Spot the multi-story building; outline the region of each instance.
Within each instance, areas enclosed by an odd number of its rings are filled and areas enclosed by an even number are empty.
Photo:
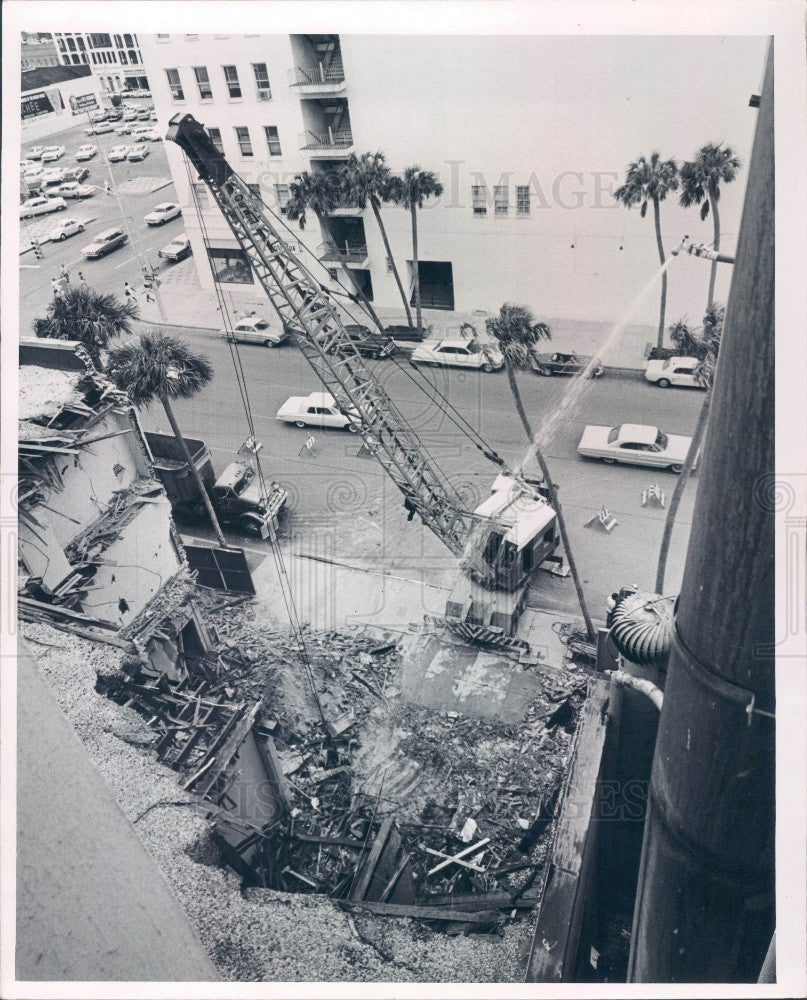
[[[22,32],[21,61],[21,70],[25,71],[33,69],[60,65],[59,57],[52,36],[47,34]]]
[[[137,35],[129,33],[120,34],[81,32],[53,33],[62,65],[89,65],[94,76],[99,80],[102,92],[108,95],[122,94],[128,97],[148,96],[149,85],[141,54]]]
[[[190,113],[203,124],[233,166],[273,209],[282,211],[294,174],[338,168],[351,155],[382,150],[393,173],[414,165],[438,173],[444,193],[418,210],[419,276],[423,306],[448,311],[496,310],[505,300],[526,303],[542,316],[616,320],[637,297],[656,263],[653,227],[637,212],[627,213],[612,196],[631,157],[637,155],[636,123],[656,121],[660,83],[639,94],[626,68],[647,54],[632,40],[439,36],[159,34],[139,37],[161,127],[176,113]],[[303,232],[292,222],[291,243],[303,244],[346,286],[346,269],[379,308],[404,310],[373,210],[344,204],[317,219],[310,211]],[[169,159],[203,288],[256,289],[251,269],[203,185],[196,183],[200,214],[194,211],[192,182],[180,150],[169,143]],[[658,72],[665,82],[665,153],[685,158],[711,127],[711,119],[693,123],[691,108],[676,88],[683,58],[704,76],[704,87],[729,74],[739,90],[759,73],[753,42],[740,53],[716,52],[714,60],[673,48],[658,52]],[[381,209],[394,259],[411,299],[413,278],[411,217],[405,208],[384,204]],[[670,199],[663,207],[669,234],[692,233],[699,223]],[[694,271],[674,289],[686,307],[706,279]],[[737,115],[731,143],[745,153],[753,122]],[[727,192],[731,213],[739,213],[741,186]]]

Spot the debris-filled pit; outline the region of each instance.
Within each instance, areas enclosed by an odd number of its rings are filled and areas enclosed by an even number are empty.
[[[449,933],[495,931],[507,920],[517,920],[537,904],[552,821],[571,748],[578,707],[585,694],[585,672],[570,665],[562,681],[548,671],[542,679],[542,694],[526,707],[519,725],[408,704],[396,684],[401,664],[400,635],[364,629],[303,633],[305,658],[292,634],[260,623],[253,606],[237,599],[211,599],[206,615],[219,633],[218,662],[177,682],[156,673],[145,659],[126,658],[122,671],[98,674],[98,691],[139,712],[154,732],[158,758],[179,772],[182,788],[199,796],[223,862],[240,874],[244,890],[327,895],[345,909],[426,920],[430,928]]]

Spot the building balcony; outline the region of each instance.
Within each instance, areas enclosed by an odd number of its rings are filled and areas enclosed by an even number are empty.
[[[340,60],[327,67],[322,62],[315,66],[305,67],[298,66],[289,71],[290,86],[297,88],[300,96],[326,96],[340,93],[345,89],[346,83],[344,71]]]
[[[343,199],[329,210],[326,214],[331,217],[361,217],[364,210],[355,204]]]
[[[322,244],[318,247],[317,254],[321,262],[340,264],[345,267],[365,268],[368,264],[368,250],[366,246],[359,243],[347,241],[343,243],[327,242]]]
[[[318,132],[307,130],[299,135],[300,149],[309,153],[310,158],[320,157],[332,159],[337,158],[347,158],[353,151],[353,139],[351,130],[347,128],[334,129],[327,127],[322,131]]]

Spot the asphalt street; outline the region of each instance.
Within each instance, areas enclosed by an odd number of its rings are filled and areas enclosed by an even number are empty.
[[[291,544],[308,544],[317,535],[319,550],[345,563],[382,565],[387,571],[445,585],[455,564],[446,551],[418,522],[408,524],[399,494],[375,462],[358,456],[361,441],[344,431],[313,431],[317,448],[312,456],[303,447],[312,432],[276,421],[276,411],[290,395],[305,395],[321,388],[304,358],[288,343],[275,350],[243,344],[239,348],[265,476],[283,483],[291,495],[282,531]],[[585,424],[645,423],[673,433],[691,434],[703,397],[698,390],[660,389],[637,378],[609,376],[590,382],[546,449],[594,615],[603,618],[605,600],[612,591],[630,583],[652,589],[665,510],[642,505],[642,490],[655,481],[670,498],[677,476],[667,471],[607,465],[578,457],[576,447]],[[157,203],[175,198],[172,184],[152,193],[126,190],[149,185],[142,178],[169,178],[163,143],[149,143],[150,154],[143,163],[111,165],[121,200],[102,191],[48,218],[48,227],[66,216],[94,219],[84,232],[60,244],[45,244],[42,262],[29,253],[21,256],[21,335],[30,335],[33,318],[44,313],[51,296],[51,280],[64,261],[73,278],[80,269],[91,286],[121,296],[125,282],[142,287],[141,264],[147,263],[163,274],[174,265],[158,261],[156,251],[184,229],[181,217],[153,230],[142,219]],[[398,365],[391,361],[370,362],[435,461],[457,486],[470,508],[486,497],[498,470],[444,414],[434,392],[415,383],[405,355]],[[216,374],[213,383],[193,400],[177,403],[176,411],[186,435],[206,440],[217,473],[236,458],[249,433],[230,350],[225,340],[210,331],[176,327],[174,331],[211,359]],[[486,374],[429,368],[424,374],[511,468],[521,461],[528,446],[503,373]],[[535,429],[552,413],[569,387],[569,380],[524,374],[520,376],[521,391]],[[670,556],[667,591],[675,594],[681,577],[697,480],[694,475],[682,504]],[[576,602],[571,581],[539,574],[530,603],[574,614]],[[79,251],[99,230],[123,224],[131,239],[127,245],[97,261],[84,261]],[[101,153],[128,138],[107,134],[93,138],[101,151],[89,164],[89,183],[102,187],[108,172]],[[74,150],[88,139],[81,125],[55,139],[68,148],[60,164],[74,164]],[[618,522],[611,534],[583,524],[604,505]],[[157,405],[142,414],[145,428],[170,432],[164,414]],[[235,537],[232,542],[246,545],[255,564],[268,554],[268,543]],[[203,524],[191,530],[196,537],[212,537]],[[170,294],[183,294],[182,284],[173,284]]]

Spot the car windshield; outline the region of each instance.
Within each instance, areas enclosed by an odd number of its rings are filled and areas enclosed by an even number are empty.
[[[607,440],[608,444],[614,443],[617,439],[619,432],[619,427],[615,427],[610,430]]]
[[[660,431],[657,434],[655,443],[659,448],[664,449],[667,447],[668,441],[667,435]]]
[[[468,353],[475,354],[479,353],[480,349],[479,345],[475,342],[470,342],[467,346]]]
[[[269,328],[269,324],[265,321],[261,320],[254,323],[254,328],[257,330],[265,330]]]

